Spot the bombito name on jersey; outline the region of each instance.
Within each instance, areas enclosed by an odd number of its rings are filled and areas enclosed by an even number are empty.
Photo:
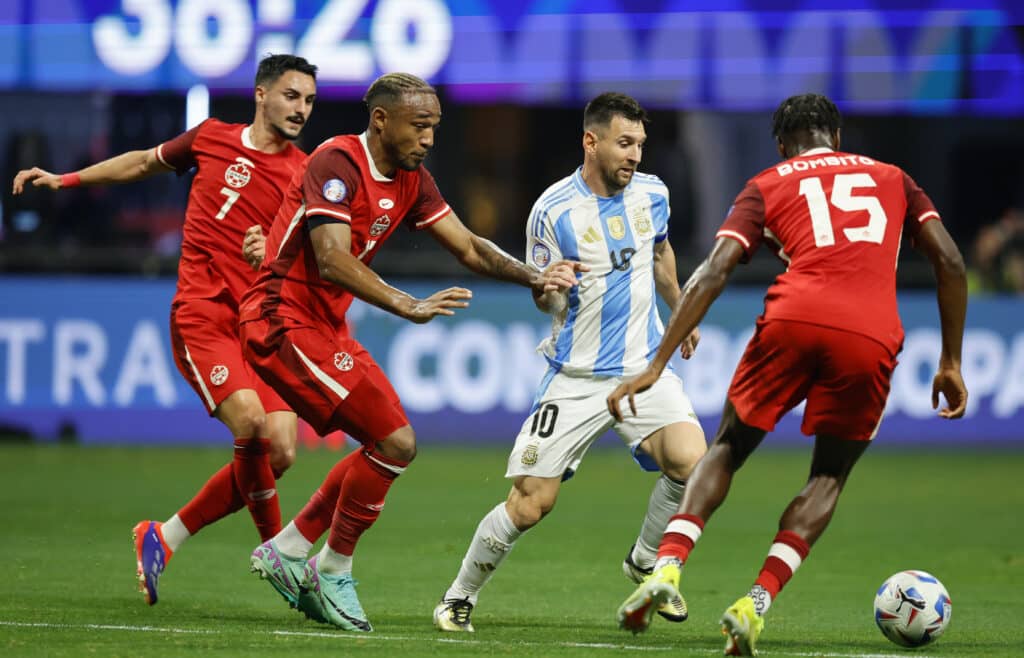
[[[874,165],[877,163],[872,159],[867,157],[856,155],[828,155],[811,159],[803,160],[799,159],[784,163],[776,167],[777,171],[780,176],[785,176],[796,171],[804,171],[827,167],[861,164],[866,165]]]

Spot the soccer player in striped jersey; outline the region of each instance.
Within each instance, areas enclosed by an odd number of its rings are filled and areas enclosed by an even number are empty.
[[[472,539],[457,576],[434,610],[434,624],[443,631],[473,631],[470,616],[480,591],[520,537],[552,510],[562,482],[574,474],[590,445],[610,428],[616,431],[643,469],[662,472],[654,485],[640,533],[622,565],[627,576],[637,583],[651,573],[660,536],[682,496],[690,473],[707,448],[703,432],[678,376],[668,370],[636,402],[644,410],[640,416],[616,420],[608,412],[604,399],[624,378],[645,370],[661,339],[663,328],[656,306],[656,293],[672,307],[680,296],[673,251],[667,239],[670,211],[667,187],[655,176],[638,172],[646,137],[646,113],[634,99],[620,93],[605,93],[593,99],[584,110],[583,163],[575,172],[548,188],[538,199],[527,224],[527,261],[540,271],[561,259],[581,262],[580,283],[566,292],[550,292],[535,298],[538,308],[552,315],[552,334],[538,348],[550,364],[508,460],[506,476],[514,481],[509,496],[482,519]],[[657,612],[670,621],[684,621],[687,616],[685,601],[678,595],[664,602]],[[694,328],[681,348],[684,359],[691,356],[700,335]]]
[[[805,94],[784,100],[773,116],[773,132],[783,161],[752,178],[735,200],[708,257],[689,280],[650,366],[618,387],[608,399],[608,409],[620,418],[625,397],[633,416],[644,416],[639,395],[658,382],[672,352],[704,316],[738,263],[748,261],[762,242],[770,244],[788,266],[767,292],[764,312],[734,374],[716,439],[693,475],[678,514],[671,518],[659,547],[655,572],[618,609],[619,624],[635,633],[647,628],[653,608],[676,595],[681,571],[706,522],[725,499],[735,473],[784,414],[806,399],[801,431],[816,436],[808,481],[784,512],[766,559],[750,591],[726,610],[721,619],[726,655],[755,655],[765,613],[827,527],[847,477],[877,432],[904,335],[897,309],[895,270],[901,242],[905,237],[930,259],[936,275],[942,338],[938,369],[933,381],[932,405],[938,407],[940,393],[949,404],[937,414],[946,419],[960,418],[966,409],[967,391],[959,369],[966,308],[966,280],[962,258],[928,196],[902,169],[861,155],[839,152],[840,113],[824,95]]]

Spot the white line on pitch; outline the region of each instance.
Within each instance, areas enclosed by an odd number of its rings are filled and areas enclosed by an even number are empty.
[[[420,636],[404,636],[356,633],[273,630],[253,630],[244,632],[270,635],[345,640],[403,641],[487,646],[492,645],[506,646],[510,644],[527,647],[541,647],[560,646],[568,648],[577,648],[655,652],[687,650],[691,653],[719,654],[719,650],[690,647],[652,645],[648,646],[607,643],[594,643],[559,641],[547,642],[467,639],[448,637],[427,638]],[[184,634],[223,635],[224,631],[212,629],[194,629],[167,627],[102,624],[62,624],[39,622],[24,622],[0,620],[0,626],[73,630],[95,630]],[[797,652],[786,651],[785,654],[802,658],[906,658],[906,654],[900,653]],[[914,658],[936,658],[930,655],[914,653]],[[768,656],[775,652],[761,650],[760,654]]]

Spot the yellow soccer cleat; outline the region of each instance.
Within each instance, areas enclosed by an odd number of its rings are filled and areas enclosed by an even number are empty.
[[[635,634],[645,631],[649,627],[654,613],[671,600],[679,598],[678,585],[680,577],[680,567],[675,564],[667,564],[653,572],[651,576],[645,579],[617,610],[617,617],[620,628],[631,631]]]
[[[753,599],[749,596],[743,596],[727,609],[721,618],[722,632],[727,638],[724,654],[732,656],[757,656],[756,642],[764,626],[764,620],[756,614]]]
[[[669,599],[656,610],[660,616],[671,622],[682,622],[688,619],[688,611],[685,599],[678,593]],[[652,574],[653,568],[642,568],[634,562],[631,548],[623,562],[623,571],[626,577],[635,583],[639,584]]]

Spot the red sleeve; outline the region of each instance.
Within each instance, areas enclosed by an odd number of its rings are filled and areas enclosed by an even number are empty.
[[[302,183],[306,218],[318,216],[351,223],[350,202],[357,188],[360,178],[356,166],[345,152],[335,148],[330,148],[314,153],[309,159]]]
[[[741,262],[748,263],[762,242],[765,223],[765,207],[764,200],[759,188],[754,181],[749,181],[745,187],[736,198],[723,224],[717,233],[716,238],[726,237],[736,240],[743,248],[745,253]]]
[[[184,173],[197,165],[192,149],[193,143],[206,122],[205,121],[172,139],[162,143],[156,147],[156,156],[161,163],[179,173]]]
[[[446,203],[438,189],[435,180],[426,168],[420,166],[419,192],[416,202],[404,220],[409,229],[420,230],[426,228],[444,217],[451,212],[450,206]]]
[[[902,172],[907,205],[907,213],[904,219],[904,233],[912,239],[916,237],[920,231],[920,227],[926,222],[932,220],[941,220],[940,216],[929,197],[907,173]]]

